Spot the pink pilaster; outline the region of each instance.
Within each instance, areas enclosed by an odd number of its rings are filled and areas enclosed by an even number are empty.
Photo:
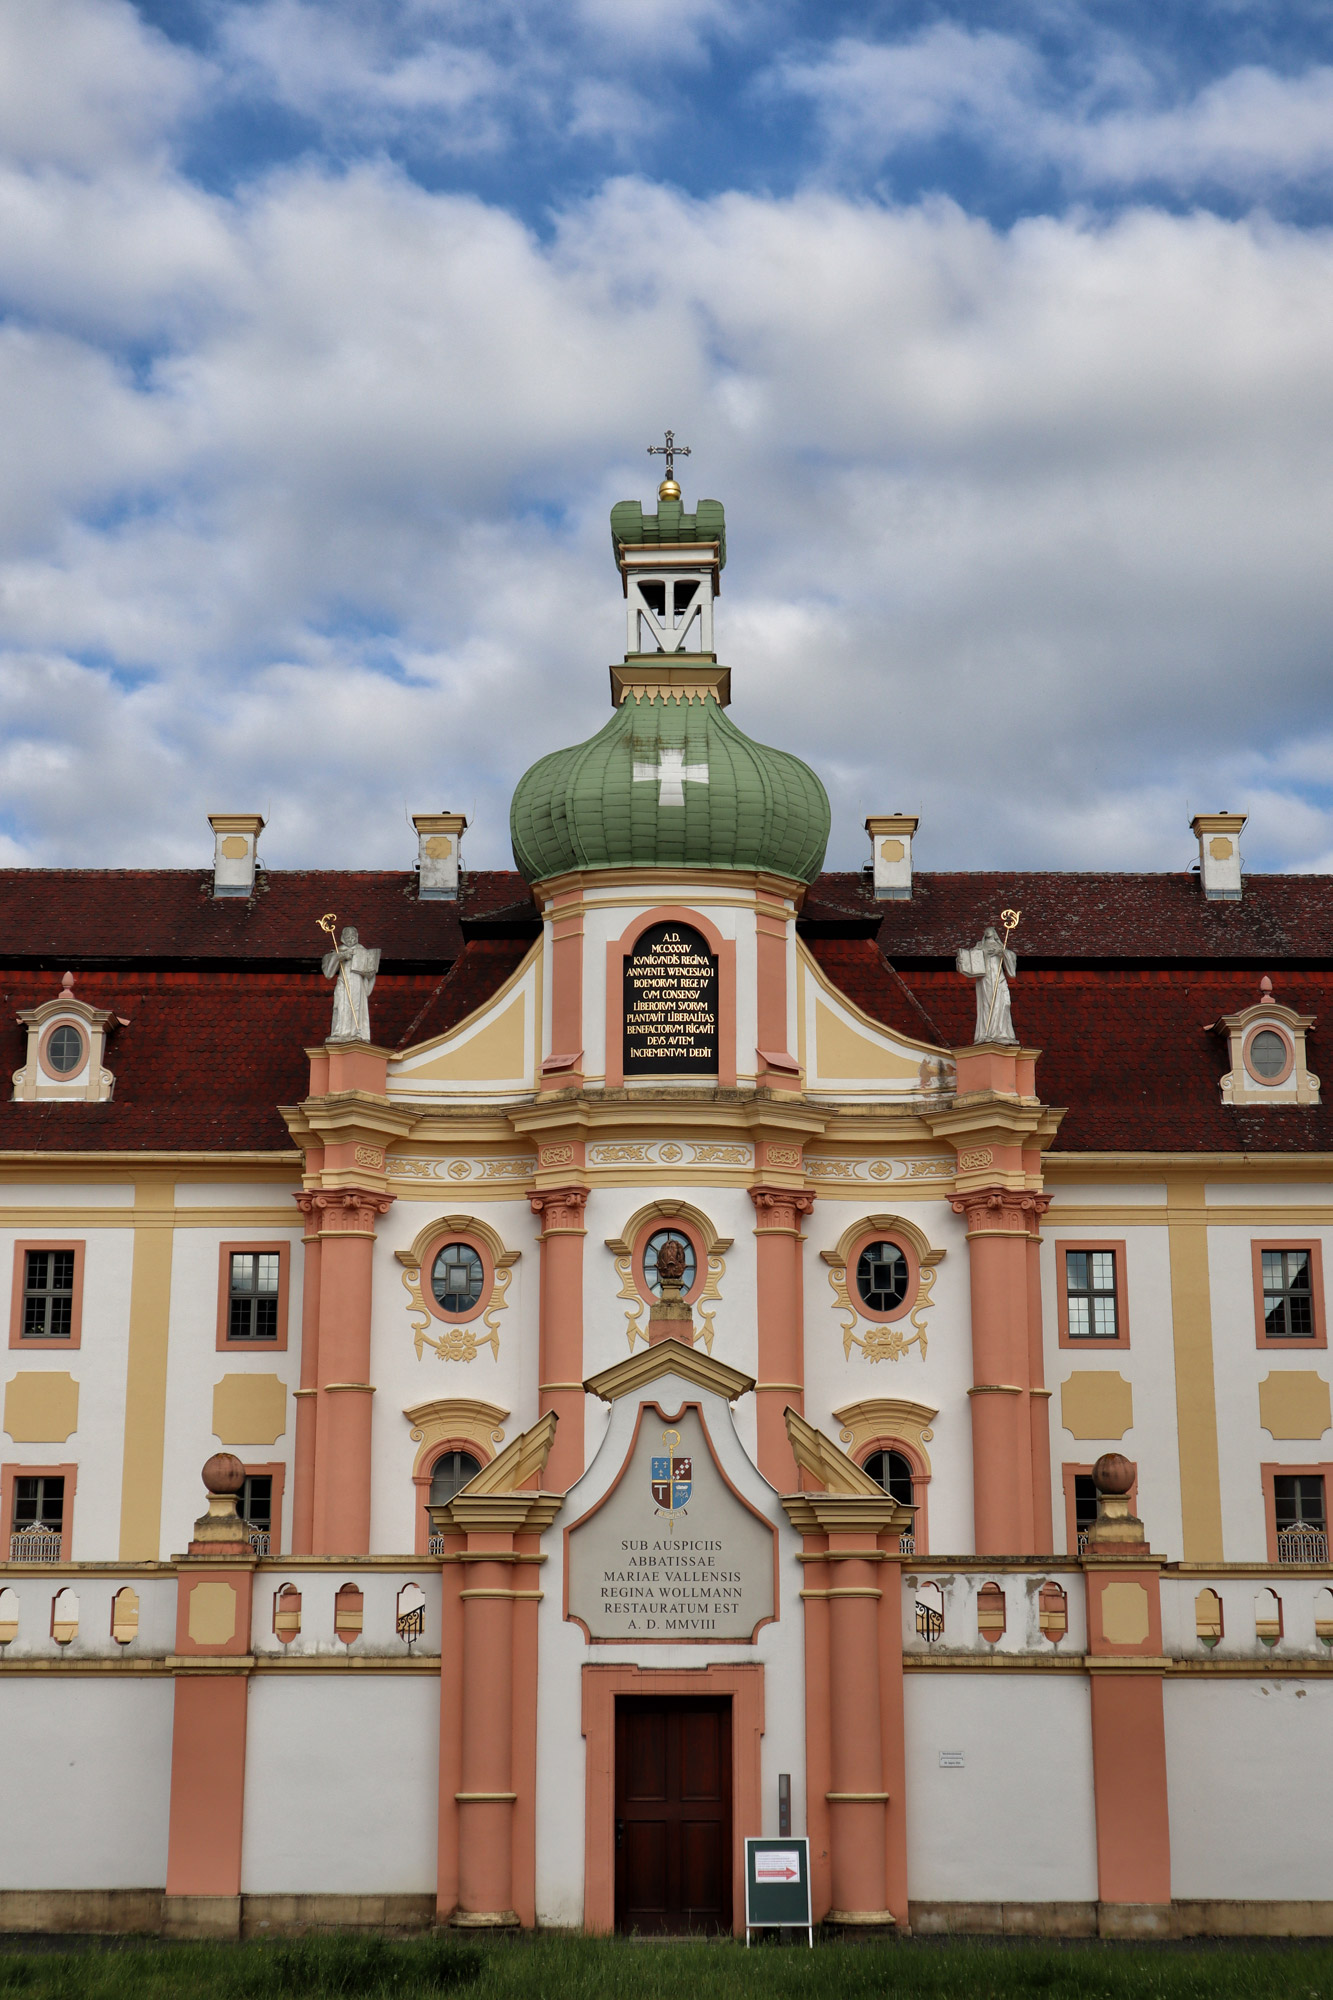
[[[530,1196],[531,1208],[542,1217],[539,1322],[539,1410],[542,1415],[554,1410],[559,1421],[545,1476],[550,1490],[563,1493],[583,1474],[584,1462],[583,1255],[587,1190],[579,1185],[542,1189]]]
[[[320,1266],[317,1375],[318,1387],[313,1522],[314,1554],[362,1554],[370,1552],[371,1402],[374,1391],[370,1379],[372,1280],[376,1220],[391,1207],[394,1196],[361,1188],[342,1187],[320,1191],[310,1198],[319,1222]]]
[[[815,1196],[807,1190],[763,1184],[749,1190],[756,1212],[758,1379],[756,1384],[758,1465],[763,1475],[780,1491],[793,1489],[798,1480],[783,1413],[789,1407],[803,1411],[802,1217],[812,1212]],[[799,1162],[799,1151],[793,1148],[793,1158]]]

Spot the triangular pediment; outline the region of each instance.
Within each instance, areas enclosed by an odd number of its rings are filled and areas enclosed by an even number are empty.
[[[755,1380],[711,1356],[672,1337],[655,1344],[584,1380],[584,1390],[612,1403],[625,1396],[638,1394],[664,1375],[673,1375],[732,1403],[755,1387]]]

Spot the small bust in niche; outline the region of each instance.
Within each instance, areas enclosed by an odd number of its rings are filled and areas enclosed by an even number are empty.
[[[661,1286],[662,1298],[679,1298],[686,1267],[686,1256],[684,1246],[674,1239],[668,1239],[659,1249],[657,1259],[657,1273]]]

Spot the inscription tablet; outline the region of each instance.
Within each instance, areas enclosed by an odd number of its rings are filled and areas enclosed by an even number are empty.
[[[694,1075],[715,1074],[718,1069],[718,962],[700,932],[684,924],[663,923],[644,930],[624,965],[624,1069],[625,1078],[642,1074]]]
[[[668,1422],[655,1405],[644,1405],[625,1469],[601,1506],[567,1532],[567,1615],[583,1624],[593,1642],[748,1641],[775,1612],[775,1531],[730,1487],[713,1458],[700,1416],[692,1406]]]

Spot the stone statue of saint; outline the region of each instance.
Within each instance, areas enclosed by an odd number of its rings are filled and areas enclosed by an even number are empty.
[[[976,981],[976,1016],[975,1041],[1016,1044],[1018,1040],[1013,1025],[1007,979],[1016,977],[1017,955],[1005,946],[994,926],[988,926],[977,946],[958,951],[956,962],[957,972]]]
[[[335,981],[333,1013],[329,1039],[370,1041],[369,996],[373,990],[381,956],[380,948],[368,948],[361,945],[357,928],[349,925],[343,928],[339,944],[324,955],[321,966],[324,976]]]

